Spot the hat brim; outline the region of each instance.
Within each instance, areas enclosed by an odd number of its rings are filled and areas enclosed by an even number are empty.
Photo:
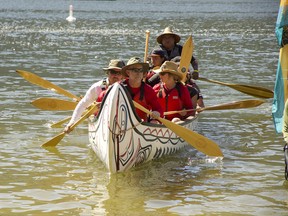
[[[179,80],[182,80],[183,78],[183,74],[177,71],[171,70],[166,70],[168,69],[164,70],[166,69],[163,70],[160,68],[156,70],[153,70],[154,72],[159,74],[160,73],[165,73],[163,72],[169,73],[175,75],[179,77]]]
[[[157,42],[160,44],[162,44],[162,40],[164,35],[173,35],[175,39],[175,43],[178,43],[180,41],[181,37],[178,35],[174,33],[164,33],[160,35],[157,37]]]
[[[103,68],[103,70],[106,70],[104,71],[109,70],[117,70],[121,71],[122,68],[118,67],[110,67],[106,68]]]
[[[142,65],[143,67],[143,73],[148,72],[149,68],[149,64],[147,63],[135,63],[133,64],[127,65],[123,67],[121,71],[122,75],[128,77],[127,73],[126,72],[127,69],[134,65]]]
[[[165,57],[158,54],[152,54],[148,56],[153,57],[158,57],[156,56],[163,57],[163,58]]]

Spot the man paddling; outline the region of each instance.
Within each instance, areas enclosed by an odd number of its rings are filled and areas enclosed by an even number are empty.
[[[71,127],[81,116],[87,107],[91,104],[97,100],[101,92],[106,90],[108,87],[116,82],[120,81],[122,78],[121,70],[125,65],[125,64],[122,60],[114,59],[112,60],[111,60],[107,68],[103,68],[107,75],[107,78],[105,78],[93,84],[87,91],[84,97],[80,100],[75,109],[73,113],[72,117],[70,121],[67,125],[64,130],[64,132],[68,133],[72,132]]]
[[[149,119],[146,113],[136,108],[136,111],[139,117],[144,121],[149,121],[155,123],[159,122],[156,119],[159,117],[163,117],[163,112],[162,108],[157,99],[156,93],[154,91],[151,86],[150,86],[143,81],[143,79],[147,74],[149,67],[149,63],[144,63],[137,57],[133,57],[128,60],[127,65],[123,67],[121,71],[123,76],[123,80],[121,83],[127,90],[131,94],[132,100],[138,103],[147,109],[152,110],[152,119]],[[102,92],[97,101],[100,102],[102,101],[105,95],[105,92]]]

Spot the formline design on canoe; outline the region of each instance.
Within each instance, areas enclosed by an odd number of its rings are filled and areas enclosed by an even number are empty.
[[[103,100],[101,107],[97,116],[93,116],[89,118],[89,140],[92,148],[97,155],[111,173],[118,172],[122,172],[130,169],[143,163],[175,152],[187,145],[188,144],[184,140],[162,124],[154,124],[142,121],[136,114],[132,99],[127,91],[122,85],[117,83],[110,88]],[[196,128],[198,120],[198,116],[197,116],[182,123],[183,126],[192,130]]]

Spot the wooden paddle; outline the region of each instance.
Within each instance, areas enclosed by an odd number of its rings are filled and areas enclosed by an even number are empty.
[[[71,116],[69,117],[65,117],[67,118],[60,120],[61,121],[55,123],[49,126],[52,128],[57,128],[62,127],[63,124],[68,121],[73,117]],[[98,108],[101,103],[102,102],[97,102],[96,104],[98,105],[96,109],[95,107],[95,112],[98,111]],[[84,116],[88,110],[89,110],[91,106],[89,106],[83,113]]]
[[[146,35],[145,47],[144,56],[144,61],[142,62],[146,63],[147,61],[148,51],[148,47],[149,41],[150,31],[148,30],[147,29],[145,33],[147,34]]]
[[[66,134],[64,131],[54,137],[50,140],[41,145],[43,147],[54,147],[63,139]],[[72,130],[83,121],[91,115],[97,110],[97,103],[93,103],[93,104],[89,110],[77,121],[76,121],[71,127]]]
[[[39,98],[31,102],[32,105],[40,109],[46,110],[57,111],[61,111],[74,110],[77,104],[77,102],[64,100],[60,99],[52,98]]]
[[[186,77],[190,64],[194,48],[193,39],[192,40],[192,35],[190,35],[183,45],[183,49],[182,50],[180,62],[179,66],[178,71],[184,74],[182,81],[184,82],[186,81]]]
[[[39,86],[43,88],[51,90],[63,95],[64,95],[77,101],[80,101],[80,98],[71,93],[52,83],[30,72],[21,70],[16,70],[16,72],[22,76],[25,79],[31,83]]]
[[[261,98],[273,98],[274,94],[274,92],[268,89],[261,87],[245,85],[240,84],[226,83],[218,81],[212,80],[205,78],[199,77],[199,80],[208,82],[222,85],[227,86],[243,93],[253,96]]]
[[[174,111],[164,112],[164,115],[169,115],[177,113],[185,112],[190,111],[196,111],[213,110],[217,110],[236,109],[240,109],[257,107],[265,102],[264,100],[255,100],[251,99],[249,100],[236,101],[229,103],[221,104],[208,107],[193,109],[186,110]]]
[[[62,125],[66,122],[71,121],[69,120],[73,117],[70,116],[68,117],[67,117],[49,126],[52,128],[57,128],[62,127]]]
[[[223,154],[221,150],[218,146],[217,144],[205,137],[199,134],[180,125],[174,123],[168,120],[159,117],[158,120],[163,123],[166,127],[173,131],[176,134],[183,139],[188,143],[201,152],[209,156],[219,157],[223,157]],[[135,106],[135,107],[146,113],[151,115],[153,113],[151,112],[141,105],[134,101],[133,102]]]

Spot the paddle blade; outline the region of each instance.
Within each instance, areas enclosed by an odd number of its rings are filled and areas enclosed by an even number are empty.
[[[273,98],[274,96],[274,92],[268,89],[262,87],[252,86],[244,85],[240,85],[234,84],[236,85],[231,85],[230,87],[241,92],[255,97],[264,98]]]
[[[72,101],[63,100],[54,98],[39,98],[31,102],[32,105],[40,109],[54,111],[61,111],[74,110],[77,104],[76,102]]]
[[[192,146],[199,151],[209,156],[218,157],[223,157],[223,154],[221,150],[217,144],[211,140],[201,135],[182,126],[174,123],[166,119],[160,118],[159,120],[168,128],[174,132],[177,135],[183,139]]]
[[[245,100],[232,102],[230,103],[217,105],[208,107],[200,108],[199,110],[203,111],[204,110],[221,110],[234,109],[238,109],[251,108],[256,107],[264,103],[266,101],[262,100],[255,100],[251,99],[249,100]]]
[[[51,90],[68,97],[74,99],[78,101],[81,99],[79,98],[73,94],[50,82],[30,72],[21,70],[16,70],[16,72],[22,76],[25,79],[31,83],[39,86],[43,88]]]
[[[186,80],[186,76],[188,71],[192,56],[194,47],[192,36],[193,35],[190,35],[184,44],[183,47],[181,55],[180,64],[179,63],[179,68],[178,70],[184,75],[182,81],[185,82]]]
[[[274,92],[268,89],[261,87],[245,85],[238,84],[226,83],[218,81],[212,80],[205,78],[199,77],[199,80],[204,81],[221,85],[227,86],[238,91],[255,97],[264,98],[273,98],[274,94]]]
[[[46,142],[43,144],[42,143],[42,147],[54,147],[63,139],[66,134],[67,133],[63,132],[54,137],[50,140]]]
[[[217,144],[205,137],[199,134],[180,125],[174,123],[170,121],[159,117],[158,120],[163,123],[163,124],[177,135],[182,138],[189,144],[191,145],[199,151],[209,156],[219,157],[223,157],[223,154],[221,150]],[[134,101],[133,102],[135,106],[135,107],[150,115],[153,113],[151,112],[141,105]]]

